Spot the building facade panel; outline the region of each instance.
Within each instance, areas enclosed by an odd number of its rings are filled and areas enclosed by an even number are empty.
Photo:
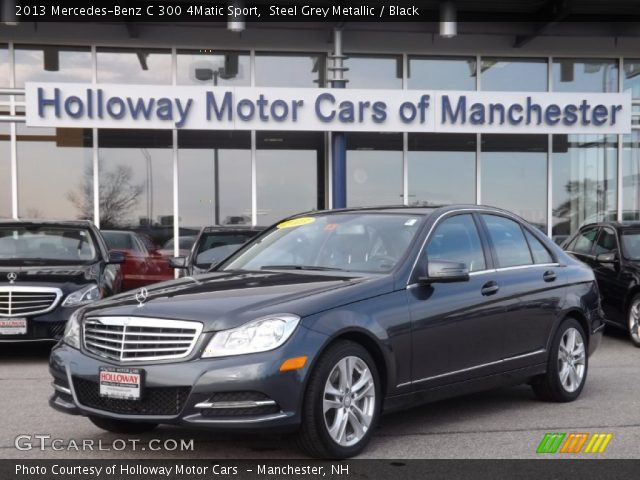
[[[158,242],[172,238],[176,224],[187,232],[212,223],[253,223],[265,225],[298,211],[330,207],[330,132],[215,132],[127,131],[72,129],[36,129],[0,123],[0,216],[90,218],[108,228],[158,229]],[[347,134],[347,205],[481,203],[505,207],[515,211],[559,241],[585,222],[605,218],[639,218],[638,135],[515,135],[370,133]],[[38,80],[98,83],[318,88],[328,86],[331,45],[326,43],[326,31],[309,24],[305,32],[250,28],[239,38],[222,29],[145,25],[143,38],[123,38],[123,32],[106,24],[89,31],[82,24],[73,39],[45,24],[37,35],[18,27],[0,48],[0,86],[23,88],[25,82]],[[344,33],[347,88],[483,90],[500,98],[500,92],[627,92],[640,99],[639,39],[622,37],[615,46],[598,41],[598,26],[583,27],[584,35],[564,38],[541,37],[523,51],[512,48],[516,26],[500,25],[493,35],[472,33],[449,40],[421,34],[412,23],[399,32],[379,32],[376,26],[357,26]],[[107,200],[109,189],[122,180],[130,194],[127,210],[114,213]],[[22,112],[22,96],[0,96],[2,113]],[[67,173],[51,195],[39,188],[60,171]],[[15,158],[10,146],[15,141]]]

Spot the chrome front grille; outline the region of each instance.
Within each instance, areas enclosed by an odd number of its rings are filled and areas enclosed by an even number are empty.
[[[62,296],[62,290],[55,288],[16,286],[0,286],[0,317],[18,317],[29,316],[46,313],[54,309]]]
[[[85,350],[102,357],[121,362],[150,361],[156,360],[177,359],[187,357],[192,351],[202,331],[203,326],[200,322],[134,317],[89,317],[83,321],[83,339]]]

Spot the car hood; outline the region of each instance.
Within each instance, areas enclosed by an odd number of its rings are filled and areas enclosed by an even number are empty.
[[[36,266],[16,266],[0,265],[0,286],[12,286],[16,287],[25,286],[53,287],[60,288],[65,292],[73,291],[88,283],[97,281],[100,274],[100,268],[99,263],[85,265]],[[13,283],[9,283],[9,274],[15,274],[16,278]]]
[[[236,271],[232,272],[217,272],[195,277],[188,277],[155,285],[146,289],[146,301],[140,290],[118,295],[92,305],[86,310],[84,316],[130,316],[198,321],[203,323],[205,331],[215,331],[233,328],[256,318],[275,313],[293,313],[302,317],[379,294],[390,289],[393,282],[386,276],[368,276],[330,272],[258,272]]]

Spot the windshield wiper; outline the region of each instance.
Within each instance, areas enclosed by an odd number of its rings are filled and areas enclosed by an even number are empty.
[[[261,267],[261,270],[267,270],[271,269],[276,270],[304,270],[327,271],[343,271],[343,269],[335,267],[312,266],[310,265],[265,265]]]

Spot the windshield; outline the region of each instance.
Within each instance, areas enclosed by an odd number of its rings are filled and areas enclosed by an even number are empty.
[[[195,236],[187,236],[185,237],[179,237],[179,250],[190,250],[195,242]],[[172,238],[165,243],[162,248],[166,250],[174,249],[174,239]]]
[[[44,264],[49,262],[64,263],[85,263],[94,261],[96,257],[96,248],[88,230],[84,229],[49,227],[21,227],[12,226],[10,227],[0,227],[0,263],[11,264],[27,263],[32,264]]]
[[[304,269],[317,270],[340,270],[356,272],[372,272],[381,273],[390,271],[403,256],[423,220],[421,215],[387,214],[362,212],[348,213],[319,215],[295,218],[281,223],[223,264],[218,270]]]
[[[640,260],[640,230],[636,230],[634,231],[623,231],[621,236],[621,240],[624,256],[629,259],[634,260]]]
[[[102,234],[110,250],[130,250],[134,249],[133,239],[132,235],[127,232],[102,231]]]
[[[199,267],[209,267],[213,262],[218,262],[230,255],[242,245],[255,236],[256,232],[246,231],[248,232],[208,232],[204,233],[198,246],[195,263]]]

